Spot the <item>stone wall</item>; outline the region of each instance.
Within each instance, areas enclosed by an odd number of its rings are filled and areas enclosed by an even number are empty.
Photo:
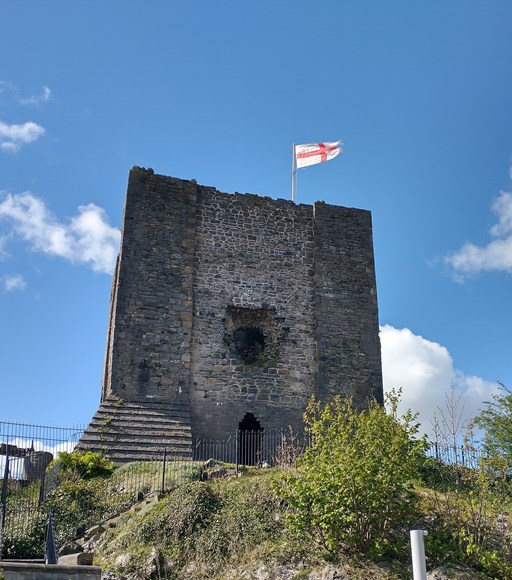
[[[226,194],[193,182],[157,175],[150,170],[132,168],[124,214],[122,245],[113,286],[102,399],[114,396],[127,400],[180,402],[189,405],[194,437],[221,438],[233,432],[248,413],[263,429],[300,425],[303,411],[312,393],[325,400],[336,393],[351,394],[360,405],[372,396],[382,401],[382,385],[375,278],[370,212],[318,203],[310,206],[248,194]]]
[[[314,241],[316,333],[317,339],[318,373],[318,396],[322,399],[328,399],[337,393],[353,397],[355,402],[361,406],[371,397],[383,403],[380,346],[372,235],[371,213],[367,211],[330,205],[315,202],[314,209],[315,234]]]
[[[180,399],[188,400],[189,382],[189,368],[192,320],[193,251],[195,231],[196,187],[194,183],[155,175],[150,171],[135,170],[131,172],[124,213],[122,242],[112,295],[112,305],[108,336],[103,397],[114,394],[125,400],[162,398],[173,402]]]
[[[233,432],[247,412],[251,413],[267,428],[277,428],[291,424],[295,425],[316,385],[313,231],[312,207],[253,195],[225,194],[208,190],[199,194],[196,228],[192,362],[191,413],[196,433],[205,436],[210,433]],[[263,352],[252,360],[244,360],[234,334],[239,329],[259,330],[262,334]]]

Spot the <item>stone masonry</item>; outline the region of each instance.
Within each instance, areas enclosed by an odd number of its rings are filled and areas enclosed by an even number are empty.
[[[301,425],[303,411],[313,393],[323,401],[338,393],[352,397],[360,407],[371,397],[382,403],[382,379],[371,218],[370,212],[317,202],[312,206],[248,194],[229,194],[189,181],[154,174],[152,170],[135,167],[131,170],[124,213],[122,244],[113,283],[102,396],[99,409],[79,446],[106,449],[119,463],[135,457],[146,449],[189,444],[192,438],[223,438],[232,433],[248,414],[264,429]]]

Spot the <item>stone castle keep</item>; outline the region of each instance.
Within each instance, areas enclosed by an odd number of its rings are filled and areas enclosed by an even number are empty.
[[[317,202],[312,206],[248,194],[227,194],[191,181],[157,175],[152,170],[135,167],[131,170],[125,206],[121,248],[113,281],[101,403],[78,447],[104,450],[119,463],[165,448],[177,454],[189,447],[193,438],[224,438],[240,429],[300,428],[303,412],[312,394],[325,401],[337,393],[352,396],[357,404],[364,405],[370,396],[382,402],[382,379],[371,218],[370,212]]]

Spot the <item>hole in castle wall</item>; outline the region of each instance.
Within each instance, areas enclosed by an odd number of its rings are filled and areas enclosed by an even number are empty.
[[[248,364],[255,363],[264,351],[265,345],[265,338],[263,332],[258,328],[244,327],[236,330],[233,335],[234,344],[237,352],[244,362]]]
[[[288,330],[282,327],[283,319],[278,318],[274,308],[252,308],[227,306],[225,325],[226,330],[224,342],[228,349],[229,358],[235,358],[239,360],[239,364],[243,364],[256,369],[260,367],[272,367],[277,364],[280,354],[281,347],[288,334]]]

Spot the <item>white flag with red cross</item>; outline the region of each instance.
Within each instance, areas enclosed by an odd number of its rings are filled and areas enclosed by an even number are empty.
[[[327,161],[332,159],[342,152],[341,141],[334,142],[329,142],[310,144],[295,145],[296,167],[297,169]]]

